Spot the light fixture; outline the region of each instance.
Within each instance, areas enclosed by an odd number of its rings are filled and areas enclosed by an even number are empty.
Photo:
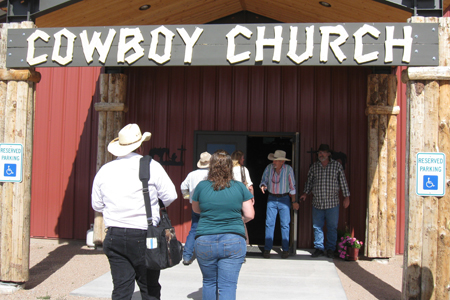
[[[319,1],[319,5],[320,4],[323,6],[327,7],[331,7],[331,4],[327,2],[323,1]]]
[[[144,11],[144,10],[148,10],[151,6],[151,5],[146,4],[148,5],[141,5],[143,6],[139,7],[139,10]]]

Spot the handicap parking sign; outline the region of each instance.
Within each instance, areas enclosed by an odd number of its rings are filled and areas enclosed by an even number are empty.
[[[17,165],[15,164],[5,164],[4,167],[4,176],[7,177],[15,177],[16,175],[16,171]]]
[[[438,176],[436,175],[424,175],[423,182],[423,189],[426,190],[438,190]]]
[[[22,182],[23,164],[23,145],[19,144],[8,144],[0,143],[0,182]]]
[[[416,157],[416,194],[420,196],[441,196],[445,195],[446,185],[445,181],[446,167],[446,158],[444,153],[418,153]]]

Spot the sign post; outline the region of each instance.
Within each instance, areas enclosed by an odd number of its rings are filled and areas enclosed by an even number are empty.
[[[23,164],[23,148],[22,144],[0,144],[0,182],[22,182]]]
[[[416,162],[417,164],[416,168],[417,172],[416,177],[416,191],[417,195],[422,196],[444,196],[446,184],[445,185],[446,164],[445,166],[446,158],[444,153],[418,153]]]

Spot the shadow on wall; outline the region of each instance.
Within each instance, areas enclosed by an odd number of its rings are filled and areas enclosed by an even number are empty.
[[[97,151],[98,112],[94,108],[94,104],[98,102],[99,94],[99,87],[97,82],[95,93],[88,100],[80,99],[81,105],[86,109],[86,100],[90,102],[85,120],[78,120],[78,124],[82,124],[83,128],[77,145],[76,152],[71,169],[63,199],[61,209],[55,229],[55,233],[59,238],[68,239],[80,239],[85,240],[87,231],[94,222],[94,212],[91,206],[91,193],[93,180],[96,173]],[[63,126],[77,126],[77,122],[70,124],[63,124]],[[74,135],[73,140],[77,138]]]

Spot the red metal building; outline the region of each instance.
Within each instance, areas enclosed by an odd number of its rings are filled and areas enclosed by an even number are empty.
[[[259,148],[273,149],[254,134],[269,136],[273,133],[288,132],[299,133],[299,190],[302,191],[311,159],[310,150],[316,148],[321,143],[329,143],[334,150],[347,154],[346,174],[352,194],[350,209],[341,211],[340,228],[347,226],[354,231],[356,236],[363,238],[365,231],[367,180],[366,170],[367,150],[367,118],[365,114],[367,87],[367,76],[372,70],[364,67],[149,67],[126,69],[128,84],[127,100],[130,110],[125,116],[125,123],[136,122],[145,130],[151,131],[153,135],[145,151],[155,148],[167,148],[178,155],[181,147],[186,149],[179,159],[183,160],[183,166],[165,166],[177,189],[185,176],[194,168],[194,131],[249,132],[248,140],[247,163],[254,183],[258,185],[262,172],[256,172],[268,164],[267,155],[271,150],[256,154],[252,144]],[[98,99],[98,78],[101,68],[41,68],[42,80],[37,87],[32,192],[31,235],[35,237],[84,239],[94,215],[90,205],[90,189],[95,174],[97,133],[97,115],[92,106]],[[298,222],[298,248],[310,248],[312,244],[311,202],[307,200],[300,208]],[[182,240],[187,236],[190,224],[190,205],[180,197],[168,210]],[[256,194],[257,217],[249,225],[251,241],[257,243],[264,231],[265,200],[262,194]],[[398,231],[403,232],[403,222],[398,222]],[[260,156],[264,158],[258,160],[251,158]],[[402,252],[399,242],[397,252]]]

